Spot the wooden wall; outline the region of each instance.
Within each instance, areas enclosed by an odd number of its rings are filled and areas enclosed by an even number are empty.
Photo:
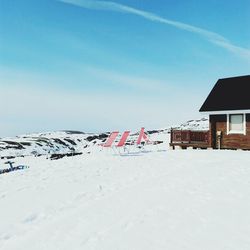
[[[212,147],[214,148],[218,148],[217,142],[216,139],[216,131],[222,131],[221,144],[221,148],[228,149],[250,149],[250,114],[246,114],[246,135],[240,134],[233,134],[227,135],[227,116],[225,115],[210,115],[210,142]]]

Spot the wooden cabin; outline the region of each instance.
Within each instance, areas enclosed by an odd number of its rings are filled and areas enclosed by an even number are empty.
[[[205,112],[209,114],[209,121],[210,143],[212,148],[231,149],[250,149],[250,75],[243,76],[221,79],[219,79],[205,101],[200,110],[200,112]]]
[[[171,131],[171,139],[170,146],[174,147],[177,146],[184,148],[192,146],[194,148],[203,148],[226,149],[243,149],[250,150],[250,75],[242,76],[229,78],[219,79],[213,88],[205,101],[199,111],[209,115],[209,131],[203,131],[203,135],[196,139],[198,131],[181,131],[175,130]]]

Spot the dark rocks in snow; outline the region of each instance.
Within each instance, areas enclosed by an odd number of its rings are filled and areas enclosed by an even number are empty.
[[[90,142],[97,139],[100,140],[106,139],[109,135],[111,133],[103,133],[99,135],[88,136],[86,139],[89,143]],[[95,141],[94,143],[96,143]]]
[[[74,131],[68,130],[64,130],[65,133],[70,134],[86,134],[84,132],[80,131]]]
[[[90,142],[98,138],[98,136],[96,135],[94,136],[89,136],[85,139],[89,142]]]
[[[59,144],[64,145],[62,146],[68,147],[68,145],[60,139],[57,138],[53,138],[54,141]]]
[[[163,132],[163,130],[150,130],[145,132],[147,132],[147,134],[153,134]]]
[[[63,139],[73,145],[77,145],[73,140],[68,138],[65,138]]]
[[[16,157],[14,156],[7,156],[4,158],[9,159],[14,159]]]
[[[50,140],[44,137],[36,137],[38,138],[34,138],[36,142],[37,143],[41,143],[39,144],[45,143],[47,146],[52,147],[53,147],[53,144],[49,141]]]
[[[109,133],[103,133],[101,134],[100,134],[98,139],[99,139],[102,140],[100,139],[105,139],[111,134]]]
[[[163,141],[154,141],[154,143],[152,144],[157,145],[163,143]]]
[[[31,146],[31,143],[29,142],[20,142],[21,145],[26,146]]]
[[[25,149],[20,143],[12,141],[1,141],[3,142],[9,145],[10,146],[6,146],[6,148],[21,149]]]
[[[71,152],[73,153],[59,154],[52,154],[50,157],[51,160],[56,160],[60,159],[64,157],[70,157],[78,155],[79,155],[83,154],[81,152],[77,153],[75,152]]]

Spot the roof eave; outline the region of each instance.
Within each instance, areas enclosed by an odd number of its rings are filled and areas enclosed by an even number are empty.
[[[202,110],[198,111],[204,114],[233,114],[242,113],[247,114],[249,113],[250,115],[250,109],[241,109],[237,110],[219,110],[215,111],[217,110],[211,111],[200,111]]]

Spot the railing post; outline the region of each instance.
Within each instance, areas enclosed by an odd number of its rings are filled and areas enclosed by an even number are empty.
[[[172,144],[173,140],[173,129],[171,127],[170,134],[170,141]]]

